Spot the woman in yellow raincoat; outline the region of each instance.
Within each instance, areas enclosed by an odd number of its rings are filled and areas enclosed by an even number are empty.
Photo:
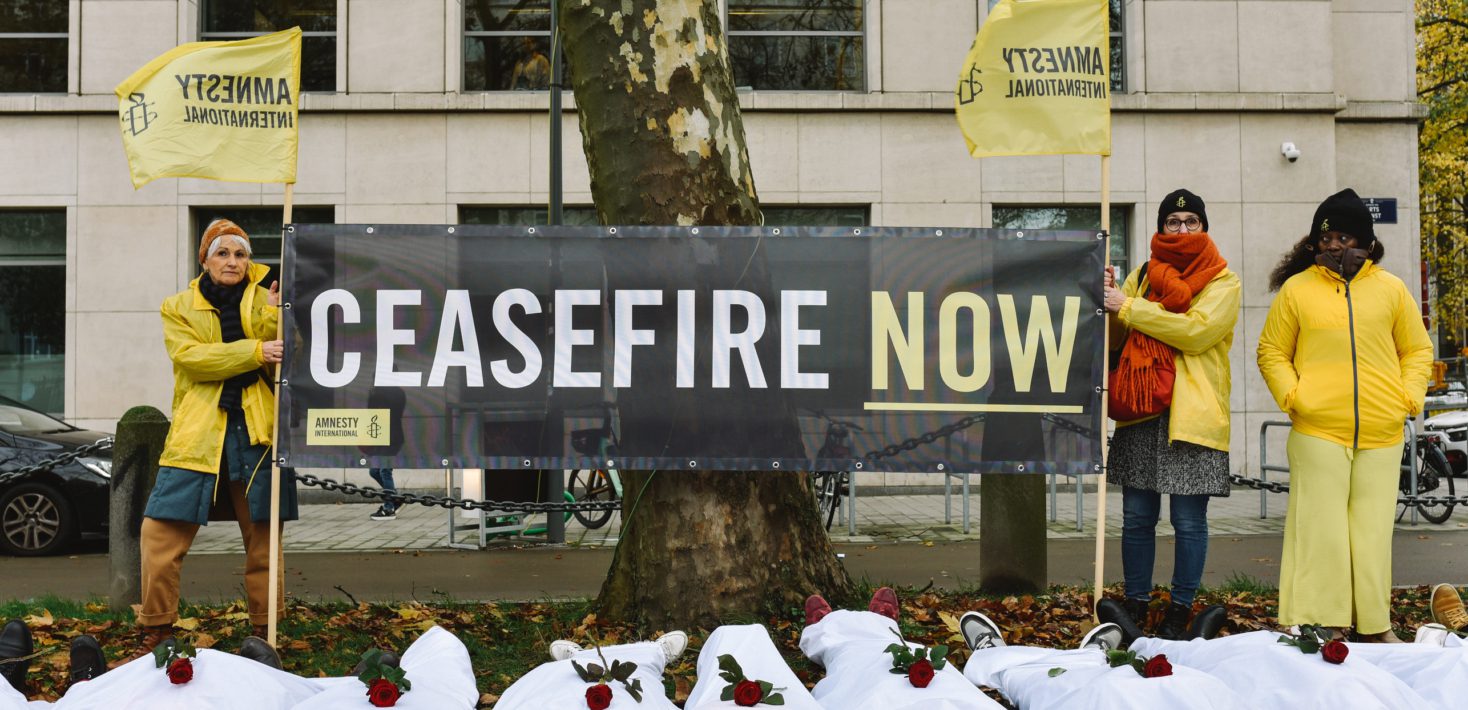
[[[1344,631],[1349,626],[1373,641],[1398,641],[1390,628],[1391,546],[1405,420],[1422,410],[1433,350],[1415,301],[1402,280],[1379,267],[1384,251],[1374,232],[1371,214],[1354,191],[1347,189],[1326,199],[1317,209],[1308,235],[1296,244],[1272,273],[1271,288],[1279,292],[1270,308],[1257,349],[1258,366],[1277,403],[1293,422],[1286,449],[1291,481],[1282,558],[1279,620],[1282,625],[1313,624]]]
[[[166,637],[177,617],[181,565],[201,524],[221,520],[237,520],[246,548],[245,584],[250,618],[258,637],[267,623],[269,511],[271,479],[270,450],[276,411],[270,369],[281,361],[284,343],[276,337],[279,295],[276,283],[266,289],[261,283],[269,268],[252,262],[249,236],[232,221],[220,219],[211,223],[202,235],[198,255],[203,272],[183,291],[164,300],[161,309],[165,344],[173,364],[175,383],[171,425],[141,529],[142,603],[138,616],[144,648],[150,648]],[[295,479],[287,475],[281,486],[281,520],[297,518]]]

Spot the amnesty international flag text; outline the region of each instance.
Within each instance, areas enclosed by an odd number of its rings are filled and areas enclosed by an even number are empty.
[[[1109,69],[1107,0],[1002,0],[989,14],[963,64],[956,93],[956,115],[973,157],[1050,154],[1110,154]]]
[[[182,45],[154,59],[118,85],[120,127],[135,189],[161,177],[191,177],[244,182],[295,182],[297,157],[301,30],[294,28],[264,36],[229,42],[199,42]]]

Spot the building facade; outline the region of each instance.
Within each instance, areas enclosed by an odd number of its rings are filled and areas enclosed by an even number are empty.
[[[252,229],[262,261],[277,253],[282,186],[166,179],[132,189],[119,136],[115,86],[135,69],[178,43],[248,36],[299,25],[306,31],[296,219],[345,223],[507,223],[542,220],[548,195],[549,0],[0,0],[0,386],[0,393],[87,427],[108,430],[131,405],[169,406],[172,384],[157,308],[196,274],[197,235],[213,216],[231,216]],[[1416,290],[1420,282],[1418,237],[1414,20],[1412,0],[1112,0],[1114,256],[1131,267],[1145,260],[1157,202],[1172,189],[1186,186],[1207,200],[1212,235],[1246,288],[1234,342],[1233,459],[1236,470],[1256,470],[1260,422],[1281,416],[1257,372],[1252,354],[1270,301],[1267,274],[1287,247],[1304,234],[1317,201],[1343,187],[1398,202],[1397,222],[1377,226],[1386,248],[1385,266]],[[1100,160],[1090,156],[970,159],[953,118],[958,67],[994,0],[721,0],[759,194],[771,223],[1027,227],[1099,227]],[[573,101],[567,93],[563,168],[568,221],[589,220],[591,199]],[[1287,141],[1301,152],[1294,162],[1281,153]]]

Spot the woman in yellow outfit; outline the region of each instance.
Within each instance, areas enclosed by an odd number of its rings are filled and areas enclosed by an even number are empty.
[[[1417,306],[1403,282],[1378,266],[1384,250],[1374,233],[1370,213],[1354,191],[1348,188],[1326,199],[1316,210],[1309,234],[1286,255],[1271,276],[1271,289],[1277,291],[1257,347],[1259,368],[1278,405],[1294,424],[1286,446],[1291,480],[1282,559],[1279,619],[1282,625],[1312,624],[1343,629],[1353,626],[1362,637],[1385,642],[1398,641],[1390,626],[1391,542],[1405,419],[1421,412],[1433,351]]]

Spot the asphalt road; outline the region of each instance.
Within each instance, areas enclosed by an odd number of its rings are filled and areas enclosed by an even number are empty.
[[[597,593],[612,558],[612,550],[533,547],[477,551],[447,551],[291,554],[286,559],[287,592],[303,599],[412,600],[534,600],[590,597]],[[941,588],[973,587],[978,577],[978,543],[907,543],[837,546],[854,578],[921,587],[931,582]],[[28,598],[51,594],[66,598],[106,597],[108,590],[108,560],[106,554],[92,553],[50,558],[0,558],[0,599]],[[1394,585],[1432,584],[1437,582],[1468,583],[1468,531],[1424,531],[1418,533],[1399,531],[1394,539]],[[1218,585],[1237,573],[1277,585],[1281,542],[1280,536],[1213,537],[1204,578],[1205,585]],[[242,597],[242,557],[235,555],[199,555],[185,560],[182,592],[186,599],[202,601]],[[1092,576],[1094,540],[1052,540],[1049,544],[1049,578],[1055,584],[1089,584]],[[1154,580],[1164,585],[1171,575],[1172,539],[1160,540]],[[1119,541],[1109,541],[1106,554],[1108,582],[1121,578]]]

